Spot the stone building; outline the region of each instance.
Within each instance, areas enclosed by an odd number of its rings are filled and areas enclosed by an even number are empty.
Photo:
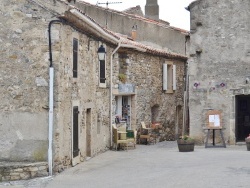
[[[1,52],[1,88],[0,129],[1,133],[0,144],[0,161],[27,162],[49,161],[50,173],[52,173],[52,162],[54,171],[59,171],[68,165],[74,165],[110,148],[112,144],[111,127],[116,115],[125,116],[127,127],[133,129],[138,128],[141,121],[149,122],[160,121],[168,128],[168,134],[173,135],[179,134],[182,128],[183,98],[185,65],[187,59],[184,55],[153,47],[134,41],[130,38],[107,29],[76,7],[64,1],[18,0],[0,1],[1,25],[0,39],[2,44],[0,48]],[[33,172],[30,176],[16,175],[0,176],[2,180],[10,180],[34,177],[40,174]],[[107,54],[105,60],[98,60],[97,51],[103,45]],[[44,162],[41,167],[44,169]],[[122,77],[127,79],[122,81]],[[169,139],[174,139],[171,135]]]
[[[223,131],[227,142],[233,144],[243,141],[250,132],[250,90],[249,79],[250,49],[250,21],[250,1],[246,0],[241,1],[233,0],[222,0],[218,1],[214,0],[197,0],[189,5],[189,9],[191,14],[191,25],[190,38],[191,44],[190,48],[189,71],[189,92],[190,130],[190,134],[202,142],[204,141],[204,134],[203,127],[207,127],[208,119],[207,112],[211,110],[218,110],[221,114],[220,124],[225,130]]]

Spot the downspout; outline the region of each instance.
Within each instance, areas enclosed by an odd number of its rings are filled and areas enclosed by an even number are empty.
[[[110,135],[111,133],[110,138],[110,148],[112,148],[113,138],[112,120],[112,115],[113,107],[112,102],[113,96],[112,92],[113,94],[113,78],[112,80],[113,74],[113,57],[114,55],[118,50],[121,46],[121,41],[119,41],[118,45],[114,51],[112,53],[110,59]]]
[[[53,172],[53,152],[52,148],[53,142],[53,112],[54,114],[53,107],[53,99],[54,95],[53,90],[54,84],[54,72],[52,54],[52,49],[51,34],[51,30],[52,24],[57,23],[62,23],[62,21],[60,20],[51,20],[48,27],[49,43],[49,59],[50,63],[49,74],[49,128],[48,137],[49,141],[48,150],[48,162],[49,172],[49,176],[52,176]]]

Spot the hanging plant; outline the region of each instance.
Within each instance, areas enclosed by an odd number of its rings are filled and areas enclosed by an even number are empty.
[[[125,74],[120,73],[118,76],[120,82],[121,81],[123,83],[125,83],[127,78]]]

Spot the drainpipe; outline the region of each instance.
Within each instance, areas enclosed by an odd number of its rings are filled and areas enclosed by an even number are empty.
[[[53,142],[53,105],[53,97],[54,76],[54,72],[52,56],[52,52],[51,33],[51,28],[52,24],[57,23],[62,23],[62,21],[58,20],[51,20],[48,27],[49,43],[49,59],[50,63],[49,74],[49,128],[48,137],[49,141],[48,152],[48,162],[49,172],[49,176],[52,176],[53,168],[53,152],[52,148]]]
[[[113,94],[113,80],[112,82],[113,78],[112,80],[113,72],[113,57],[114,55],[118,50],[121,46],[121,42],[119,41],[118,45],[114,51],[112,53],[110,59],[111,59],[110,62],[110,131],[111,129],[110,134],[111,132],[110,139],[111,137],[110,141],[111,139],[110,145],[111,143],[110,147],[112,147],[113,140],[113,136],[112,121],[112,115],[113,107],[112,102],[113,96],[112,92]]]

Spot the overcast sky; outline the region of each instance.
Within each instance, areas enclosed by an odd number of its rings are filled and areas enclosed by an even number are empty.
[[[170,25],[173,26],[188,30],[190,29],[190,16],[189,11],[188,11],[184,8],[187,7],[190,3],[194,1],[195,0],[158,0],[158,4],[160,9],[160,19],[170,22]],[[113,9],[121,11],[131,7],[136,7],[134,6],[140,5],[143,12],[145,8],[146,0],[109,0],[108,2],[123,2],[118,4],[113,4],[111,3],[107,6],[111,9]],[[97,2],[101,3],[106,3],[107,1],[108,0],[84,0],[82,1],[88,2],[92,4],[97,4]],[[101,6],[106,7],[106,5],[105,4],[103,5],[98,5]]]

